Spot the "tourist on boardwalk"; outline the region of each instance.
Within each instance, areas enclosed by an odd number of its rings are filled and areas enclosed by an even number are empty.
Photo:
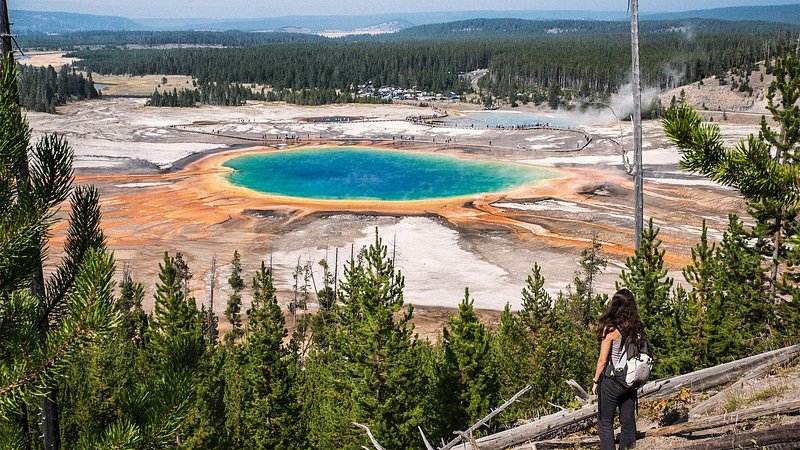
[[[593,382],[592,392],[598,396],[598,423],[597,427],[601,450],[612,450],[616,449],[613,429],[615,413],[618,409],[621,428],[619,443],[619,449],[634,448],[636,439],[635,406],[637,398],[637,387],[626,387],[612,377],[613,367],[618,364],[628,342],[641,350],[647,345],[643,326],[633,294],[627,289],[620,289],[613,296],[607,309],[599,319],[598,332],[598,341],[600,345],[600,351]]]

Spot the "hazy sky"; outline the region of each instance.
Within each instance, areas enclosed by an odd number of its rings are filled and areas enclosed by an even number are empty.
[[[253,18],[295,15],[361,15],[392,12],[411,12],[489,10],[583,10],[624,11],[627,7],[627,0],[449,0],[441,1],[419,0],[205,0],[9,0],[10,9],[72,12],[105,15],[118,15],[133,18]],[[670,0],[640,0],[639,6],[642,13],[699,9],[733,6],[797,3],[791,0]]]

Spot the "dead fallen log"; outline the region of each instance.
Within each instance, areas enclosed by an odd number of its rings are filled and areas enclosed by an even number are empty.
[[[500,406],[492,411],[465,431],[463,432],[455,432],[458,436],[441,448],[441,450],[448,450],[452,448],[462,440],[464,436],[472,437],[475,430],[489,423],[490,420],[518,400],[518,398],[530,390],[532,386],[526,386],[505,402]]]
[[[800,426],[796,423],[792,423],[755,431],[727,434],[697,441],[693,441],[682,444],[673,442],[669,445],[675,450],[717,450],[746,449],[761,450],[777,444],[783,444],[780,449],[800,449]],[[536,450],[546,450],[571,449],[577,447],[596,446],[600,443],[598,436],[581,436],[568,438],[536,442],[532,444]],[[638,439],[644,438],[646,433],[639,433]]]
[[[767,416],[796,413],[800,412],[800,400],[793,400],[774,404],[768,404],[737,411],[731,413],[707,417],[675,425],[657,428],[643,431],[646,437],[657,436],[684,435],[694,432],[718,428],[725,426],[743,423],[752,420]]]
[[[729,386],[694,407],[689,413],[690,420],[698,417],[726,401],[729,395],[739,389],[747,382],[767,376],[777,367],[788,364],[799,356],[798,353],[791,352],[779,355],[769,360],[754,368],[751,372]]]
[[[485,416],[465,431],[455,431],[456,437],[439,450],[448,450],[459,444],[463,440],[467,441],[472,447],[477,449],[478,447],[473,436],[474,431],[488,424],[493,418],[515,402],[523,395],[531,389],[530,385],[523,388],[508,400]],[[376,450],[384,450],[371,431],[368,426],[353,421],[354,425],[365,431],[372,444]],[[424,444],[428,450],[433,450],[429,442],[422,429],[418,427]],[[369,450],[367,447],[361,446],[367,450]]]
[[[573,411],[565,411],[545,416],[533,422],[478,439],[477,443],[481,450],[497,450],[530,441],[534,441],[563,428],[586,421],[594,421],[597,414],[597,404],[592,404]],[[472,449],[466,445],[465,449]]]
[[[657,380],[646,385],[640,390],[640,398],[645,397],[654,399],[666,397],[674,394],[684,387],[692,391],[701,391],[735,381],[747,372],[775,358],[786,356],[800,356],[800,345],[794,345],[730,362],[663,380]],[[669,384],[670,389],[663,389]]]
[[[360,428],[365,431],[369,438],[371,442],[374,446],[376,450],[385,450],[378,442],[374,436],[369,428],[365,425],[355,422],[353,422],[354,425]],[[365,447],[361,446],[363,447],[361,448],[367,448]]]
[[[677,393],[684,388],[694,391],[701,391],[735,381],[744,373],[770,360],[783,355],[800,355],[800,344],[764,353],[735,361],[662,380],[656,380],[645,385],[640,391],[640,399],[648,399],[668,397]],[[560,430],[582,422],[592,422],[596,419],[597,405],[592,404],[573,411],[555,413],[523,425],[478,439],[477,442],[481,450],[497,450],[531,441],[544,439],[548,436],[552,436]],[[472,448],[466,444],[464,448]]]
[[[593,397],[588,394],[579,383],[574,380],[570,379],[565,382],[570,386],[573,391],[576,400],[582,405],[588,405],[592,401]]]
[[[761,449],[767,446],[774,446],[777,444],[783,444],[780,449],[800,449],[800,426],[796,423],[777,426],[762,430],[719,436],[709,439],[705,439],[699,442],[694,442],[683,445],[673,445],[674,450],[717,450],[740,449]]]
[[[597,447],[599,444],[599,438],[596,436],[583,436],[579,437],[574,437],[570,438],[539,441],[531,444],[532,448],[536,450],[547,450],[568,449],[572,449],[578,446],[581,448],[589,446],[590,447]]]

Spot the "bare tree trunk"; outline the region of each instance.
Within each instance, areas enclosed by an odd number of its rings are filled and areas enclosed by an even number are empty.
[[[583,406],[587,405],[594,399],[574,380],[570,379],[566,382],[573,391],[576,400]]]
[[[776,304],[778,271],[780,263],[779,259],[780,257],[781,237],[781,233],[783,208],[781,206],[778,210],[778,217],[776,217],[776,223],[773,238],[773,243],[774,247],[773,251],[770,277],[770,281],[769,304],[772,305]]]
[[[682,435],[694,432],[718,428],[729,425],[742,423],[777,414],[791,414],[800,411],[800,400],[793,400],[779,403],[770,403],[761,406],[749,408],[742,410],[687,422],[676,425],[668,426],[645,431],[645,436],[665,436]]]
[[[20,414],[19,425],[22,431],[23,438],[22,447],[23,450],[32,450],[32,434],[30,426],[29,421],[27,406],[23,401],[20,406]]]
[[[729,394],[739,389],[747,382],[764,377],[771,373],[775,368],[787,365],[793,361],[798,357],[798,353],[789,353],[777,356],[758,366],[751,369],[748,374],[740,379],[694,407],[689,413],[690,420],[697,418],[706,412],[718,406],[726,400]]]
[[[756,450],[775,449],[787,450],[800,448],[800,428],[795,424],[784,424],[762,430],[724,435],[698,441],[684,443],[676,442],[670,443],[671,448],[677,450],[715,450],[748,449]],[[534,444],[536,450],[573,449],[577,446],[581,448],[593,446],[596,448],[600,439],[596,436],[583,436],[556,440],[539,441]],[[639,433],[638,439],[644,438],[645,433]]]
[[[716,437],[689,444],[684,446],[677,446],[672,448],[683,450],[714,450],[747,449],[759,450],[772,448],[786,450],[795,449],[800,448],[800,428],[795,424],[785,424],[762,430]]]
[[[209,346],[213,346],[215,343],[216,337],[214,329],[214,314],[213,310],[214,306],[214,293],[216,285],[216,256],[212,254],[210,276],[209,308],[206,314],[206,322],[207,334],[206,338]]]
[[[52,387],[47,391],[45,396],[41,397],[40,403],[44,446],[44,450],[56,450],[60,448],[60,436],[58,410],[56,401],[57,393],[57,387]]]
[[[10,56],[13,60],[12,43],[12,39],[10,31],[10,24],[8,12],[7,0],[0,0],[0,50],[3,57]]]
[[[462,440],[464,436],[472,436],[473,432],[485,425],[489,423],[490,420],[515,402],[516,402],[518,398],[530,390],[532,386],[528,385],[519,391],[500,406],[492,411],[487,415],[474,424],[464,432],[459,434],[458,436],[441,448],[441,450],[447,450],[452,448]],[[474,446],[471,448],[478,448]]]
[[[634,134],[633,138],[634,150],[634,159],[635,171],[634,175],[635,197],[635,247],[637,251],[641,245],[643,229],[643,190],[642,145],[641,98],[638,23],[638,0],[630,0],[631,18],[631,36],[632,66],[633,116]]]

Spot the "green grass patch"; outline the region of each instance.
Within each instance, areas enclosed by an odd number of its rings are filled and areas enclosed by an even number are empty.
[[[788,386],[779,386],[777,387],[771,387],[760,391],[756,391],[746,396],[744,396],[733,394],[728,395],[726,401],[723,405],[723,410],[727,413],[731,412],[746,406],[752,403],[768,399],[773,397],[787,390]]]

